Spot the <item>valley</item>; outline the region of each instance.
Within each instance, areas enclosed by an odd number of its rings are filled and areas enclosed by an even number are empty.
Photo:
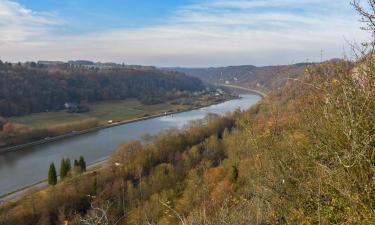
[[[290,225],[375,225],[375,0],[224,0],[134,1],[58,1],[0,0],[0,225]]]

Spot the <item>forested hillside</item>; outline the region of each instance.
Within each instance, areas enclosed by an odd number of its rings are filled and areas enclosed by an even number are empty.
[[[166,131],[155,138],[152,143],[129,142],[121,146],[102,169],[81,174],[72,171],[66,179],[47,191],[30,195],[16,203],[0,207],[0,224],[63,224],[65,220],[69,224],[207,224],[212,225],[233,224],[375,224],[374,202],[375,196],[374,144],[375,80],[373,62],[371,57],[362,60],[354,68],[352,62],[340,61],[310,66],[295,80],[291,80],[253,107],[243,112],[237,111],[222,117],[211,115],[204,120],[192,123],[183,131],[174,130]]]
[[[49,68],[41,66],[25,66],[17,64],[0,63],[0,115],[5,117],[22,115],[49,110],[61,110],[66,102],[72,102],[77,104],[108,100],[117,100],[129,98],[137,98],[145,103],[150,103],[159,102],[167,98],[173,98],[173,94],[177,91],[196,91],[201,90],[205,87],[199,79],[190,77],[179,73],[171,72],[164,72],[151,68],[125,69],[127,68],[101,69],[71,68]]]
[[[251,88],[261,91],[268,91],[281,86],[285,83],[287,78],[293,78],[299,75],[304,72],[305,68],[312,64],[306,63],[301,63],[299,64],[290,65],[274,66],[258,67],[250,65],[238,66],[221,67],[201,68],[173,68],[168,70],[173,70],[185,73],[192,76],[197,77],[208,83],[217,84],[226,84],[224,83],[235,85]]]
[[[62,224],[90,224],[101,225],[132,224],[232,225],[263,224],[375,224],[375,72],[374,53],[375,41],[361,45],[369,48],[360,50],[360,57],[353,60],[332,61],[305,67],[304,72],[282,83],[276,88],[269,91],[269,95],[256,105],[245,111],[236,111],[225,116],[209,115],[203,120],[193,122],[183,130],[164,131],[147,144],[135,141],[122,144],[103,167],[84,173],[71,171],[67,178],[47,190],[29,195],[17,202],[0,206],[0,225],[29,224],[53,225]],[[354,5],[368,23],[367,29],[375,33],[375,6],[369,13],[359,6],[355,0]]]

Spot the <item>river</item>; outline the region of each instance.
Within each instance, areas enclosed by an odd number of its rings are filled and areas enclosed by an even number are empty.
[[[0,154],[0,196],[17,190],[27,186],[41,181],[47,179],[47,173],[50,163],[54,162],[58,169],[62,158],[78,159],[80,155],[84,156],[88,165],[103,160],[111,154],[119,144],[131,140],[139,140],[145,134],[153,135],[165,129],[172,128],[182,128],[190,121],[202,118],[209,113],[221,114],[235,110],[237,108],[246,109],[260,100],[260,96],[253,94],[242,94],[240,99],[236,99],[203,108],[161,117],[149,119],[145,120],[104,129],[94,132],[80,135],[58,141],[31,147],[16,151],[4,153]]]

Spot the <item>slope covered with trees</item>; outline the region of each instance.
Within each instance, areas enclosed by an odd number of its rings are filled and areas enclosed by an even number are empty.
[[[161,134],[151,143],[130,142],[122,145],[103,168],[67,179],[47,191],[29,195],[16,203],[0,207],[0,224],[113,224],[181,224],[185,225],[258,224],[375,224],[375,152],[375,83],[374,42],[370,42],[367,53],[355,61],[334,61],[310,66],[294,80],[288,80],[258,104],[243,112],[238,111],[224,116],[208,116],[205,120],[193,122],[183,131],[170,130]],[[370,15],[369,30],[375,31],[374,17],[375,11],[367,12],[357,5],[364,18]]]
[[[375,161],[373,148],[375,141],[374,131],[375,93],[375,68],[370,57],[354,66],[351,62],[332,62],[308,67],[305,73],[273,93],[258,104],[243,112],[238,111],[224,116],[209,115],[206,119],[192,123],[183,131],[174,130],[166,131],[155,138],[152,143],[129,142],[121,146],[103,168],[68,178],[47,191],[30,195],[16,203],[0,207],[1,221],[5,224],[61,224],[67,221],[71,224],[220,224],[372,224],[375,219],[374,204],[375,194],[374,165]]]
[[[129,98],[137,98],[145,103],[151,103],[163,101],[167,98],[173,98],[173,93],[180,91],[196,91],[201,90],[205,87],[199,79],[190,77],[179,73],[171,72],[164,72],[151,68],[143,68],[131,69],[124,68],[102,69],[76,68],[54,68],[39,66],[41,65],[26,66],[19,64],[0,63],[0,115],[5,117],[22,115],[49,110],[61,110],[66,102],[81,103],[86,103],[109,100],[117,100]]]
[[[312,65],[311,63],[299,63],[301,64],[288,65],[272,66],[258,67],[250,65],[222,67],[200,68],[171,68],[168,70],[173,70],[185,73],[191,76],[197,77],[208,83],[215,84],[223,84],[227,83],[266,92],[279,87],[285,84],[287,78],[293,78],[298,76],[303,73],[307,66]]]

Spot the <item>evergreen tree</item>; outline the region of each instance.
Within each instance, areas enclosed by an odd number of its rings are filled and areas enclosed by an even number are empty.
[[[75,159],[74,161],[74,165],[73,170],[74,168],[74,173],[77,174],[81,172],[81,170],[78,160]]]
[[[78,164],[79,162],[79,166],[81,170],[81,172],[86,172],[86,163],[83,156],[80,156],[80,158]]]
[[[79,167],[79,164],[77,160],[75,158],[74,163],[74,167]]]
[[[66,168],[68,173],[70,172],[71,168],[71,162],[69,158],[68,157],[65,161]]]
[[[65,159],[63,159],[61,160],[60,169],[60,177],[62,181],[67,175],[68,171],[67,172],[67,167]]]
[[[57,184],[57,176],[56,169],[54,163],[51,163],[49,168],[48,175],[48,184],[53,186]]]

